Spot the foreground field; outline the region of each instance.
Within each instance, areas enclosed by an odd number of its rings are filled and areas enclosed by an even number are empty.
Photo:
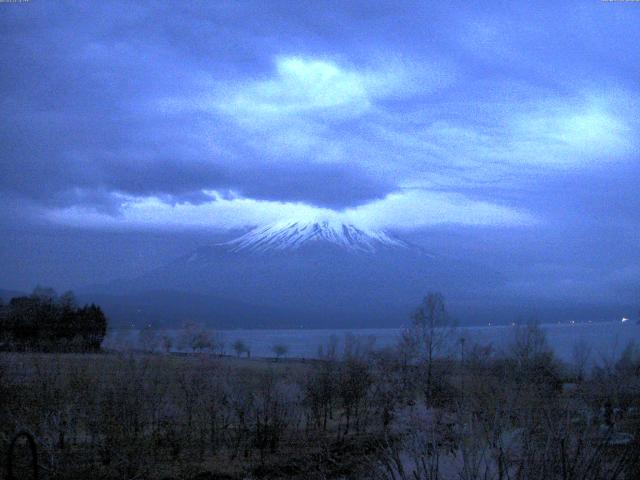
[[[509,356],[493,354],[489,349],[470,348],[445,360],[428,360],[401,346],[378,351],[356,348],[337,355],[334,351],[317,361],[221,358],[208,354],[74,354],[6,353],[0,355],[1,416],[0,421],[0,454],[5,458],[10,440],[17,431],[28,430],[37,440],[40,478],[83,479],[300,478],[459,479],[640,479],[638,431],[640,424],[640,354],[632,346],[614,363],[603,365],[588,374],[577,364],[571,367],[557,363],[534,328],[515,342]],[[18,444],[16,460],[16,478],[28,478],[26,449]]]

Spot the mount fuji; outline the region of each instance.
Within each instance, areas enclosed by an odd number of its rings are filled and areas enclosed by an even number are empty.
[[[373,253],[385,248],[409,248],[408,244],[381,231],[368,231],[357,228],[353,225],[340,223],[336,224],[328,221],[318,222],[299,222],[295,221],[275,224],[257,228],[238,238],[222,244],[228,246],[231,252],[251,251],[249,252],[290,251],[308,247],[316,247],[323,244],[339,247],[345,250]]]
[[[149,322],[179,325],[188,319],[226,328],[281,327],[351,328],[401,325],[428,291],[439,290],[449,299],[470,303],[502,281],[500,275],[482,265],[430,253],[387,232],[371,230],[344,223],[325,221],[289,221],[255,228],[238,237],[191,252],[139,277],[120,280],[91,288],[91,298],[101,303],[116,321],[131,323]]]

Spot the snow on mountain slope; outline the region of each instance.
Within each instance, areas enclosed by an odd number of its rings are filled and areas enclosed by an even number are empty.
[[[220,244],[233,252],[258,252],[296,250],[302,247],[317,244],[330,244],[348,250],[373,253],[384,248],[409,248],[408,244],[381,231],[364,230],[349,224],[325,222],[308,222],[290,221],[256,228],[236,239]]]

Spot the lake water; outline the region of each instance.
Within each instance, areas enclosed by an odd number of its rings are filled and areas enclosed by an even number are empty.
[[[338,343],[338,352],[342,351],[346,338],[351,335],[364,342],[379,347],[389,346],[398,341],[402,329],[344,329],[248,330],[221,330],[217,332],[224,344],[225,354],[233,354],[232,344],[239,339],[249,347],[252,357],[273,357],[273,345],[281,344],[288,347],[288,357],[313,358],[318,356],[319,347],[328,345],[333,336]],[[631,320],[626,322],[558,324],[542,324],[549,344],[558,357],[566,361],[571,361],[575,349],[585,345],[589,348],[591,361],[611,360],[617,357],[631,341],[640,341],[640,325]],[[475,343],[483,345],[491,344],[497,350],[504,349],[514,337],[515,326],[485,326],[481,327],[460,327],[452,334],[458,337],[462,335],[468,340],[468,344]],[[105,347],[115,349],[140,348],[138,330],[117,330],[109,333],[105,341]],[[174,346],[179,343],[180,330],[160,331],[174,338]],[[174,347],[173,351],[179,351],[179,347]]]

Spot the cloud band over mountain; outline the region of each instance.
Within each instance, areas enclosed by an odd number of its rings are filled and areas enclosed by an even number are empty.
[[[225,228],[236,225],[223,220],[231,216],[253,223],[263,215],[286,217],[294,210],[370,211],[379,206],[381,217],[398,202],[406,204],[397,226],[407,228],[412,214],[416,228],[435,223],[518,225],[546,219],[524,190],[546,195],[545,186],[578,170],[596,178],[638,159],[638,90],[628,77],[638,68],[631,45],[610,51],[600,32],[607,30],[610,45],[634,32],[634,11],[611,14],[611,6],[574,4],[541,8],[520,5],[507,12],[491,4],[461,12],[452,5],[363,5],[364,19],[356,7],[327,10],[283,5],[259,10],[250,5],[184,5],[169,7],[150,2],[128,3],[111,2],[107,5],[34,5],[4,10],[2,21],[7,35],[3,47],[3,117],[10,128],[3,129],[0,146],[3,157],[0,180],[6,214],[19,219],[20,212],[65,223],[78,223],[80,210],[92,225],[152,227],[161,222],[180,223],[187,209],[189,225]],[[598,28],[571,29],[566,15],[581,12],[569,22],[605,23]],[[133,13],[125,22],[119,13],[122,7]],[[567,42],[558,50],[551,39]],[[402,21],[388,23],[389,13]],[[606,59],[608,69],[597,68]]]

